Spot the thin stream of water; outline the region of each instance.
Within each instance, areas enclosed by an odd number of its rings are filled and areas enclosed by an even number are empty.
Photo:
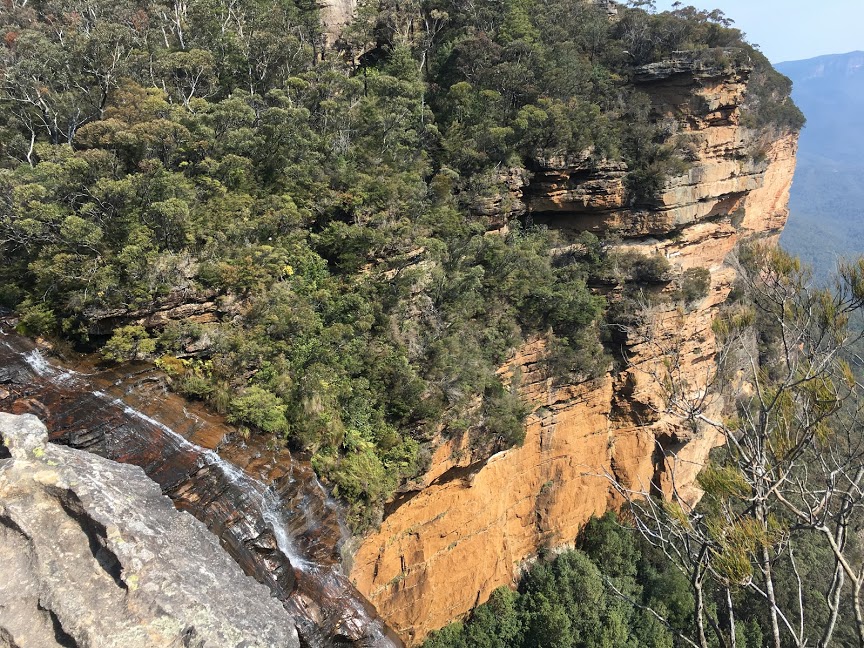
[[[149,443],[113,446],[123,455],[121,461],[151,461],[148,448],[162,447],[166,452],[155,466],[170,466],[165,474],[174,478],[172,458],[188,457],[176,464],[209,469],[215,482],[234,494],[224,498],[219,494],[216,511],[232,500],[239,510],[248,511],[249,520],[259,534],[263,526],[271,533],[277,549],[304,584],[301,588],[307,598],[294,601],[291,588],[279,595],[288,607],[299,612],[307,625],[313,619],[318,623],[318,613],[303,611],[308,603],[327,606],[319,609],[337,622],[331,629],[340,637],[342,618],[350,625],[354,646],[396,648],[402,644],[375,614],[374,610],[350,584],[338,563],[320,559],[308,549],[309,534],[322,519],[322,510],[315,510],[312,501],[320,502],[331,525],[338,520],[338,529],[331,527],[336,548],[351,536],[338,514],[338,507],[311,471],[303,469],[297,474],[293,466],[271,485],[220,456],[217,451],[198,445],[172,427],[139,409],[123,398],[104,392],[96,386],[114,392],[114,388],[127,388],[128,376],[119,374],[106,384],[105,373],[87,374],[57,366],[25,340],[0,328],[0,346],[11,384],[24,386],[25,402],[35,402],[41,408],[40,400],[46,398],[51,416],[63,413],[57,423],[74,435],[76,430],[91,430],[83,436],[88,445],[102,436],[107,440],[115,437],[115,430],[127,430],[116,439],[165,439],[153,446]],[[310,646],[329,646],[328,634],[308,636]],[[182,411],[186,421],[208,424],[196,415],[174,405],[172,412]],[[306,495],[298,497],[292,483],[305,483]],[[107,425],[106,429],[92,418],[97,411]],[[121,413],[127,422],[138,421],[143,427],[122,425]],[[320,603],[313,592],[326,592]],[[139,398],[134,391],[127,391],[132,400]],[[82,429],[76,421],[89,421]],[[93,408],[91,398],[102,404]],[[303,476],[301,482],[295,481],[295,474]],[[295,495],[286,497],[286,488]]]
[[[204,448],[193,443],[166,425],[116,398],[112,399],[109,395],[97,390],[92,392],[95,397],[109,401],[111,405],[122,408],[125,413],[161,430],[174,442],[176,449],[195,453],[206,460],[206,465],[217,468],[227,480],[233,484],[247,497],[254,492],[257,508],[262,518],[268,524],[277,542],[278,548],[288,559],[293,567],[301,571],[308,571],[312,564],[298,554],[286,529],[282,515],[280,503],[272,488],[253,478],[236,466],[220,457],[215,451]]]

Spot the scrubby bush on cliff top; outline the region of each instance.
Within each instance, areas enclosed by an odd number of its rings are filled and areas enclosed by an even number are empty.
[[[276,433],[313,454],[316,467],[353,505],[359,527],[398,483],[422,469],[421,443],[440,427],[467,430],[492,450],[518,441],[522,408],[495,370],[526,335],[552,333],[556,342],[555,372],[584,378],[601,369],[596,328],[604,304],[584,284],[596,258],[572,256],[554,261],[548,253],[556,238],[544,230],[513,225],[507,235],[486,235],[489,223],[466,208],[503,193],[498,174],[504,166],[527,166],[535,156],[625,157],[631,166],[635,201],[643,199],[679,162],[648,117],[648,101],[627,81],[633,65],[661,58],[676,48],[739,46],[741,36],[714,14],[685,10],[656,16],[627,7],[617,22],[581,0],[483,2],[363,3],[339,45],[356,63],[324,50],[316,4],[268,0],[125,3],[120,0],[12,1],[2,11],[0,57],[0,301],[19,308],[25,330],[87,341],[94,318],[190,299],[215,300],[225,314],[220,322],[147,331],[120,328],[105,349],[116,360],[148,353],[179,355],[192,343],[208,357],[185,363],[165,361],[181,391],[208,400],[240,425]]]

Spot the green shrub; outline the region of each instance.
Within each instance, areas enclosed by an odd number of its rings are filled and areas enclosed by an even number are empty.
[[[742,114],[742,124],[750,128],[766,130],[772,135],[785,132],[796,132],[802,129],[806,121],[804,115],[791,99],[792,81],[776,70],[762,53],[750,46],[744,46],[754,68],[747,89],[746,101]]]
[[[664,255],[658,252],[653,254],[644,254],[636,250],[627,250],[629,251],[615,253],[612,257],[617,269],[614,275],[618,282],[629,282],[639,284],[650,284],[667,283],[670,279],[671,265]]]
[[[52,333],[56,330],[57,324],[55,315],[52,309],[45,303],[36,302],[29,297],[19,305],[17,309],[19,316],[18,330],[23,333],[29,335],[43,335]]]
[[[337,468],[329,473],[336,486],[335,494],[345,497],[349,501],[377,501],[394,487],[395,475],[389,474],[381,460],[375,453],[373,448],[366,448],[361,450],[350,452],[340,459]]]
[[[683,272],[679,282],[679,288],[676,294],[678,298],[686,304],[691,304],[702,300],[707,296],[710,288],[711,280],[710,272],[707,268],[701,267],[689,268]]]
[[[149,333],[143,326],[135,325],[129,325],[117,328],[101,350],[103,358],[116,362],[120,362],[148,357],[156,351],[156,340],[150,337]]]
[[[285,415],[287,407],[276,395],[267,390],[257,386],[250,386],[233,399],[229,405],[228,420],[235,423],[251,425],[264,432],[282,436],[287,435],[289,431],[289,426]]]
[[[492,387],[487,388],[484,400],[484,427],[490,435],[501,439],[505,447],[520,445],[525,441],[525,420],[529,411],[527,406],[521,399],[515,390],[505,390],[499,381],[495,381]]]

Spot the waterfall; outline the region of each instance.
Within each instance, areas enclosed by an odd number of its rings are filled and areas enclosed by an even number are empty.
[[[111,405],[122,408],[123,412],[161,430],[175,443],[177,449],[198,454],[206,464],[219,470],[226,479],[233,484],[256,505],[262,519],[266,521],[277,542],[278,548],[289,560],[293,568],[306,572],[310,567],[310,563],[298,554],[286,529],[281,510],[281,505],[272,488],[242,471],[241,469],[220,457],[216,452],[194,444],[169,427],[125,403],[120,398],[112,399],[103,392],[97,390],[92,392],[95,397],[109,400]]]
[[[276,466],[274,481],[268,480],[272,473],[253,474],[221,456],[217,451],[194,443],[173,426],[209,431],[214,425],[220,439],[235,436],[223,420],[188,412],[187,402],[173,394],[148,395],[144,402],[136,392],[149,368],[131,375],[109,372],[80,373],[50,361],[28,340],[0,327],[0,410],[29,408],[46,421],[53,440],[101,454],[115,460],[140,465],[179,506],[193,514],[219,535],[224,547],[247,572],[268,585],[297,619],[297,626],[309,646],[343,646],[346,639],[356,646],[395,648],[402,644],[375,614],[374,609],[346,578],[338,560],[338,549],[350,535],[338,515],[338,505],[331,499],[309,466],[295,460],[285,451],[266,453],[260,440],[257,449],[230,443],[232,451],[251,463],[271,455],[269,467]],[[151,375],[149,385],[158,382]]]

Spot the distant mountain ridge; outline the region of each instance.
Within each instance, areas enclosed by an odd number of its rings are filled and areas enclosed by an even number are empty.
[[[795,61],[779,62],[775,67],[786,75],[794,74],[802,81],[812,78],[820,78],[835,77],[839,75],[851,76],[855,74],[859,68],[864,67],[864,51],[859,50],[843,54],[835,54],[823,55],[809,59]]]
[[[864,166],[864,52],[856,51],[843,54],[827,55],[805,60],[779,63],[775,67],[794,81],[792,96],[807,118],[807,124],[801,134],[797,168],[790,201],[791,215],[781,241],[785,247],[812,265],[817,278],[824,279],[834,268],[838,258],[864,255]]]
[[[801,152],[807,155],[815,154],[838,160],[864,164],[864,112],[864,52],[858,51],[845,54],[822,56],[809,60],[780,63],[774,67],[794,81],[793,98],[809,120],[801,136]]]

